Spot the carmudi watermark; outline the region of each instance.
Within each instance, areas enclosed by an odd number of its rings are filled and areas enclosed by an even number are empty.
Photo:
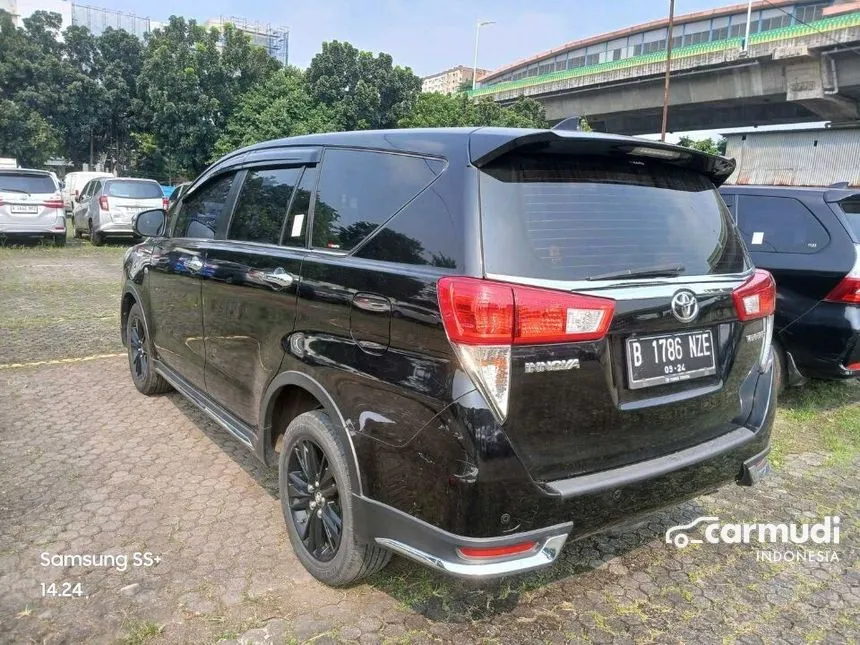
[[[766,523],[762,522],[744,523],[724,523],[716,516],[702,516],[687,524],[670,527],[665,533],[665,542],[682,549],[692,544],[751,544],[756,546],[756,561],[779,562],[803,562],[818,563],[839,561],[839,552],[831,547],[840,544],[840,516],[827,516],[814,522]]]

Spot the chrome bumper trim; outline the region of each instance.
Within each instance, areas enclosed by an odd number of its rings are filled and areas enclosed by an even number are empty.
[[[425,565],[452,575],[467,578],[489,578],[520,573],[550,565],[557,559],[567,539],[567,533],[546,537],[536,551],[532,551],[521,556],[484,562],[476,559],[456,561],[447,560],[422,551],[396,540],[388,538],[375,538],[376,543],[397,553]]]

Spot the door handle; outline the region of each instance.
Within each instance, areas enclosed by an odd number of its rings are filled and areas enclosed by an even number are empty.
[[[278,267],[270,272],[264,273],[262,276],[265,281],[278,288],[286,288],[291,286],[294,282],[294,276],[281,267]]]
[[[202,260],[198,256],[194,256],[186,261],[186,267],[190,270],[194,272],[199,272],[203,268],[204,264]]]

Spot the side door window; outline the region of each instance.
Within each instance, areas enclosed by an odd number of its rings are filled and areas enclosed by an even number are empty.
[[[353,249],[415,197],[435,179],[443,167],[443,162],[422,157],[376,151],[330,148],[325,151],[313,214],[312,243],[313,247],[342,251]]]
[[[307,238],[307,224],[311,206],[311,198],[317,178],[317,166],[306,166],[303,171],[301,179],[294,193],[287,218],[281,243],[283,246],[302,247],[306,246]]]
[[[249,170],[237,198],[237,205],[229,225],[227,239],[272,244],[279,244],[287,214],[294,191],[302,174],[302,167],[286,167],[284,168],[265,168]]]
[[[172,237],[184,237],[206,239],[214,239],[219,228],[224,223],[224,219],[228,214],[228,206],[235,175],[228,173],[217,177],[179,202],[180,206],[176,214],[172,229]]]
[[[753,252],[812,254],[820,250],[829,243],[830,237],[826,230],[808,208],[799,200],[788,197],[777,197],[757,195],[739,195],[737,209],[738,224],[748,249]]]

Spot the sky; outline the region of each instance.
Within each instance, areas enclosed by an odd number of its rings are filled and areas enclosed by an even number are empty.
[[[290,62],[305,68],[324,41],[336,39],[348,41],[360,49],[391,54],[396,64],[410,67],[421,77],[458,65],[473,65],[475,24],[478,19],[496,21],[480,31],[479,67],[494,69],[570,41],[664,17],[668,14],[668,0],[409,0],[324,0],[267,2],[263,0],[187,0],[181,3],[165,0],[88,0],[85,4],[120,10],[163,21],[173,14],[199,19],[235,16],[290,28]],[[676,0],[676,14],[730,5],[732,0]]]

